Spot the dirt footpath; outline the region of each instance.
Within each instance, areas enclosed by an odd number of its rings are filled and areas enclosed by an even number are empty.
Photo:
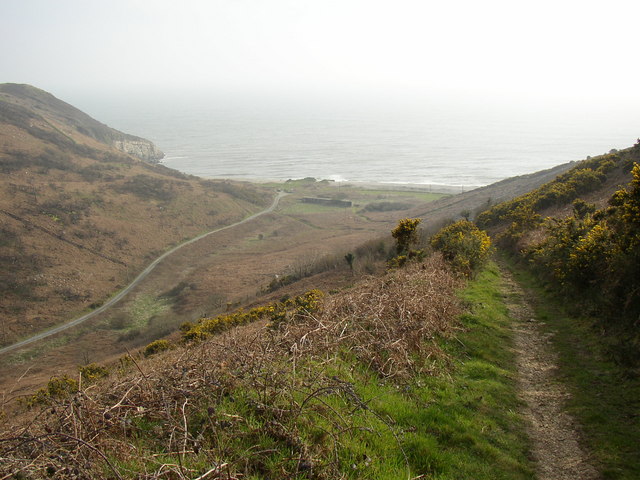
[[[570,394],[556,378],[557,356],[550,343],[550,334],[542,332],[540,323],[535,317],[532,307],[527,301],[525,293],[507,271],[503,270],[505,299],[510,314],[516,321],[514,326],[518,373],[519,395],[526,405],[523,413],[527,420],[538,480],[591,480],[600,479],[599,475],[591,463],[588,455],[579,444],[579,427],[573,418],[564,411],[564,405]]]

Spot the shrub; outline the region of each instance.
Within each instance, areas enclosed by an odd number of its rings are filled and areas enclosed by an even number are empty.
[[[434,249],[442,252],[443,257],[447,261],[457,270],[467,276],[472,276],[475,271],[488,260],[491,250],[491,242],[486,232],[479,229],[472,223],[466,220],[461,220],[441,229],[431,240],[431,244]]]
[[[39,389],[35,394],[26,399],[26,405],[30,408],[39,404],[44,405],[48,404],[55,400],[61,400],[78,391],[78,382],[70,377],[64,375],[60,377],[52,377],[47,384],[47,386]]]
[[[629,186],[618,189],[609,200],[609,207],[594,212],[594,206],[582,201],[574,201],[574,215],[564,219],[551,219],[546,222],[546,237],[525,252],[538,275],[551,283],[560,294],[571,300],[571,304],[579,307],[581,312],[595,313],[605,329],[623,329],[624,333],[618,335],[626,345],[625,361],[640,362],[640,330],[637,325],[640,314],[640,216],[640,165],[636,163],[632,170],[633,177]]]
[[[293,321],[298,317],[313,313],[319,310],[324,293],[316,288],[292,299],[287,298],[282,301],[271,303],[265,306],[257,307],[246,312],[242,310],[232,313],[224,314],[210,318],[202,318],[197,323],[187,322],[183,323],[180,328],[184,341],[202,340],[214,334],[219,333],[233,327],[263,319],[269,319],[271,327],[277,327],[283,323]]]
[[[400,220],[395,229],[391,232],[393,237],[396,241],[397,253],[401,255],[407,254],[412,246],[416,244],[418,239],[418,232],[417,227],[421,222],[421,218],[412,219],[406,218],[401,220]]]
[[[384,212],[400,210],[405,210],[411,207],[412,205],[408,203],[396,202],[392,202],[387,201],[383,202],[370,203],[368,204],[359,212]]]
[[[478,216],[477,222],[481,229],[512,221],[513,216],[522,218],[522,214],[526,213],[529,218],[533,219],[532,215],[550,207],[566,205],[582,195],[598,189],[605,182],[608,173],[618,167],[625,169],[630,167],[630,159],[638,153],[631,149],[622,154],[618,153],[606,155],[583,161],[570,170],[560,175],[555,179],[528,193],[512,200],[495,205]],[[514,238],[523,233],[528,227],[527,223],[519,223],[516,217],[516,222],[511,224],[511,231],[510,236]]]
[[[387,263],[387,267],[390,269],[395,269],[403,267],[406,263],[408,258],[406,255],[399,255],[390,259]]]
[[[422,250],[409,250],[406,255],[399,255],[392,258],[387,262],[387,268],[391,269],[404,267],[408,262],[413,261],[421,262],[427,255],[427,251],[420,249]]]
[[[99,365],[95,363],[92,363],[87,365],[79,367],[79,371],[81,375],[83,380],[90,382],[108,376],[109,372],[107,368]]]
[[[211,189],[217,192],[223,192],[236,198],[257,205],[264,205],[269,201],[270,195],[268,192],[260,190],[253,185],[249,184],[215,180],[201,180],[201,184],[206,188]]]
[[[517,252],[519,242],[525,232],[535,229],[541,224],[542,220],[541,216],[534,211],[529,205],[520,205],[502,218],[509,223],[507,229],[497,237],[497,243],[502,247]]]
[[[349,266],[351,271],[353,271],[353,263],[355,259],[355,256],[351,253],[347,253],[344,257],[345,260]]]
[[[171,201],[176,195],[175,188],[176,182],[170,181],[163,179],[142,174],[138,174],[129,179],[125,182],[121,184],[117,184],[112,186],[115,191],[122,194],[131,193],[144,200]]]
[[[576,218],[584,218],[588,215],[592,215],[596,211],[596,207],[594,204],[588,203],[581,199],[576,199],[573,203],[573,213]]]
[[[171,345],[167,340],[162,339],[158,340],[152,342],[145,347],[143,351],[143,356],[148,357],[166,350],[170,349]]]

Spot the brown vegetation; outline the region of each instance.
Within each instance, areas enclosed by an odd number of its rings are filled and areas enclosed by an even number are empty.
[[[0,344],[6,344],[33,331],[65,321],[101,304],[167,248],[195,235],[229,223],[263,207],[276,189],[225,181],[196,179],[158,165],[149,165],[109,148],[55,116],[45,120],[21,110],[19,116],[6,115],[0,125],[0,168],[5,173],[0,182],[0,215],[3,219],[0,246],[3,298],[1,305]],[[437,195],[410,188],[400,192],[373,186],[355,187],[310,179],[286,182],[287,189],[294,193],[283,199],[281,210],[189,246],[167,259],[135,290],[119,304],[64,338],[60,336],[5,358],[0,370],[0,384],[8,386],[28,371],[20,383],[20,393],[32,392],[57,372],[73,372],[77,364],[107,360],[175,331],[182,322],[215,315],[230,308],[273,301],[317,287],[329,290],[352,284],[359,275],[377,272],[392,248],[388,233],[399,217],[407,214],[378,206],[410,207],[414,213],[423,213],[426,230],[433,230],[461,212],[482,207],[491,198],[514,195],[550,173],[503,182],[497,186],[430,203]],[[353,209],[301,204],[298,198],[307,196],[353,200]],[[344,257],[353,253],[353,275]]]
[[[30,415],[20,427],[0,432],[0,473],[17,473],[38,478],[55,474],[57,478],[124,478],[141,475],[145,478],[194,478],[205,473],[211,478],[230,478],[237,473],[260,474],[266,467],[266,462],[281,462],[275,468],[289,475],[314,469],[310,478],[335,478],[338,459],[329,452],[339,447],[341,433],[350,430],[351,416],[357,411],[375,418],[349,382],[338,377],[341,363],[358,359],[359,368],[372,369],[382,379],[392,379],[400,385],[410,374],[431,372],[444,355],[432,340],[455,331],[458,308],[453,293],[458,284],[438,255],[425,262],[370,279],[342,294],[329,297],[312,309],[303,308],[275,326],[251,325],[147,359],[126,356],[106,381],[95,384],[59,379],[52,384],[53,391],[37,398]],[[296,426],[305,421],[311,426],[317,417],[323,424],[314,438],[301,437]],[[267,437],[293,456],[282,458],[261,447]],[[226,447],[230,442],[248,445],[241,453]],[[226,413],[240,410],[243,415]]]

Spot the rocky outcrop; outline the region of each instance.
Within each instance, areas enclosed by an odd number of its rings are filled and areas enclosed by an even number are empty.
[[[157,163],[164,157],[164,153],[157,148],[152,142],[141,138],[137,139],[117,139],[113,141],[113,146],[123,152],[152,163]]]

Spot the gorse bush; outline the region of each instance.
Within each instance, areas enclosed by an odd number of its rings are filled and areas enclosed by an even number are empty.
[[[161,340],[156,340],[152,342],[145,347],[142,354],[146,357],[151,356],[156,354],[170,349],[171,345],[168,340],[160,339]]]
[[[477,222],[480,228],[491,228],[496,232],[495,243],[528,263],[537,276],[562,299],[572,315],[591,316],[605,335],[603,339],[616,362],[636,368],[640,363],[640,139],[633,147],[586,160],[550,182],[520,197],[494,206],[480,215]],[[628,174],[632,177],[629,185],[617,189],[602,209],[582,198],[587,194],[596,198],[601,188],[610,189],[616,180]],[[566,216],[566,207],[559,210],[563,216],[544,218],[541,213],[550,207],[565,207],[571,203],[573,214]]]
[[[471,276],[485,263],[489,256],[491,251],[491,242],[489,236],[483,231],[479,229],[473,223],[466,220],[461,220],[441,229],[431,240],[431,246],[436,250],[442,252],[443,257],[447,261],[458,271],[467,276]]]
[[[107,376],[109,375],[109,370],[105,367],[94,363],[93,363],[79,367],[79,372],[81,376],[84,381],[91,382]]]
[[[411,247],[417,243],[418,239],[418,226],[421,222],[420,218],[411,219],[407,218],[400,220],[394,231],[392,229],[392,237],[396,240],[397,252],[400,255],[405,255],[410,251]]]
[[[417,226],[423,221],[419,218],[411,219],[405,218],[399,221],[397,226],[391,231],[392,236],[396,241],[396,251],[397,255],[391,258],[387,262],[387,268],[392,269],[404,267],[410,260],[419,261],[423,260],[427,253],[423,250],[414,250],[413,247],[418,243],[420,234]]]
[[[496,244],[526,260],[538,277],[557,293],[573,314],[591,316],[598,323],[613,356],[618,362],[632,366],[640,364],[640,165],[640,139],[633,147],[583,161],[571,170],[533,191],[516,199],[496,205],[478,216],[478,224],[481,228],[496,227]],[[626,173],[631,173],[631,181],[628,186],[619,188],[610,197],[606,206],[601,209],[579,197],[589,194],[594,197],[600,189]],[[573,203],[573,215],[561,218],[543,218],[540,213],[549,207],[561,207]]]
[[[409,250],[406,255],[399,255],[392,258],[387,262],[387,268],[391,269],[404,267],[409,261],[421,261],[425,259],[427,255],[427,251],[420,249],[422,250]]]
[[[78,382],[66,375],[58,377],[52,377],[49,381],[46,386],[37,390],[35,394],[29,397],[25,400],[25,404],[29,408],[39,405],[44,405],[52,403],[56,401],[60,401],[73,394],[78,392]]]

